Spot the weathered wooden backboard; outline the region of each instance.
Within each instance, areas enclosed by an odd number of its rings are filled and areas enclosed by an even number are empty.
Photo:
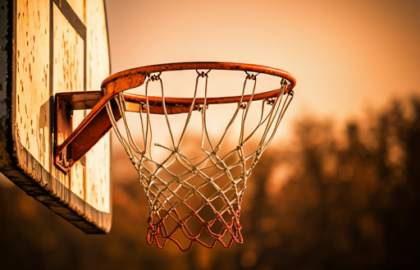
[[[98,90],[102,81],[110,74],[110,63],[105,8],[103,0],[39,0],[35,1],[19,0],[8,1],[0,0],[0,11],[1,28],[0,33],[1,52],[0,71],[0,172],[36,199],[73,224],[87,233],[98,233],[109,232],[111,225],[110,140],[109,133],[81,160],[74,165],[69,173],[65,174],[54,166],[54,95],[60,92],[75,91]],[[73,129],[83,119],[87,112],[83,111],[75,111],[73,115]]]

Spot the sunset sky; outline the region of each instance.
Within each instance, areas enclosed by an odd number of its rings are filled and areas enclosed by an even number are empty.
[[[312,113],[341,120],[358,116],[367,108],[379,108],[391,99],[406,96],[420,91],[420,28],[420,1],[395,1],[391,0],[359,1],[354,0],[336,1],[228,1],[224,0],[200,1],[152,1],[106,0],[108,18],[112,68],[112,73],[135,67],[154,64],[189,61],[217,61],[250,63],[269,66],[286,70],[292,73],[297,79],[296,96],[286,118],[286,126],[295,116]]]
[[[191,119],[185,114],[153,115],[150,122],[137,112],[128,113],[129,125],[121,111],[127,108],[119,105],[121,119],[111,134],[112,152],[106,140],[94,148],[65,175],[53,165],[54,144],[66,136],[65,122],[73,121],[73,131],[78,117],[67,120],[68,106],[55,106],[61,115],[48,119],[50,104],[48,90],[55,90],[63,75],[55,69],[88,71],[95,65],[104,72],[95,81],[89,72],[88,90],[100,90],[100,81],[106,78],[108,63],[98,52],[95,61],[89,60],[91,49],[101,47],[100,33],[106,33],[103,22],[92,20],[94,11],[102,17],[101,8],[89,8],[89,1],[47,2],[57,11],[51,12],[42,6],[36,14],[26,2],[25,25],[14,18],[16,28],[6,40],[13,39],[14,65],[23,53],[16,45],[16,36],[26,37],[26,47],[37,42],[46,54],[54,52],[55,62],[43,62],[45,81],[39,76],[47,95],[40,108],[47,115],[29,113],[38,87],[26,89],[16,74],[29,74],[28,85],[34,73],[35,52],[28,73],[22,68],[13,74],[13,94],[20,92],[6,116],[0,133],[9,143],[0,153],[0,269],[163,269],[168,270],[201,269],[420,269],[419,199],[420,123],[420,0],[104,0],[106,6],[112,74],[132,68],[166,63],[206,61],[247,63],[277,68],[290,72],[297,80],[294,98],[273,142],[269,139],[274,127],[264,129],[273,117],[263,117],[272,106],[263,100],[245,104],[209,105],[209,109],[191,112]],[[209,74],[210,96],[238,96],[244,84],[245,73],[230,70],[220,76],[214,70]],[[166,96],[193,97],[197,74],[193,71],[162,72]],[[172,241],[162,250],[155,247],[155,243],[174,238],[183,244],[192,240],[230,240],[233,235],[232,248],[228,250],[218,243],[212,251],[197,243],[189,253],[182,253]],[[50,15],[42,39],[18,29],[39,28],[30,18],[43,13]],[[91,231],[112,219],[112,230],[107,236],[91,236]],[[63,166],[72,161],[70,150],[78,147],[76,139],[58,156]],[[258,92],[277,89],[280,78],[266,75],[278,84],[273,88],[258,75]],[[27,117],[27,126],[20,116],[26,137],[8,119],[17,120],[16,111]],[[55,20],[64,22],[76,45],[71,47]],[[86,27],[76,23],[73,12],[65,6],[76,4]],[[160,84],[158,80],[150,83],[150,96],[160,96]],[[411,96],[418,96],[396,108],[390,106],[392,100],[403,100]],[[28,133],[33,124],[40,128],[30,145]],[[199,96],[203,94],[205,78],[199,78]],[[226,112],[233,108],[236,123]],[[133,90],[144,94],[145,85]],[[49,126],[52,118],[57,119],[55,128]],[[85,225],[98,217],[97,225]],[[148,136],[138,136],[143,128]],[[90,232],[85,234],[71,224]],[[108,178],[108,159],[112,164]],[[223,137],[218,144],[213,137]],[[41,154],[33,154],[30,146]],[[27,181],[26,173],[35,181]],[[22,95],[29,98],[22,103]],[[5,89],[9,93],[9,80]]]

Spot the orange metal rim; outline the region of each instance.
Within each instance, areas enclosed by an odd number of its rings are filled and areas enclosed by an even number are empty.
[[[290,84],[286,92],[287,93],[293,89],[296,84],[296,80],[289,72],[279,69],[259,65],[238,63],[222,62],[183,62],[181,63],[174,63],[146,66],[127,70],[119,72],[108,77],[102,82],[102,87],[104,96],[108,95],[113,96],[118,93],[140,86],[144,83],[145,79],[152,74],[170,71],[195,70],[221,70],[242,71],[260,73],[285,78]],[[227,97],[201,98],[197,98],[195,104],[215,104],[239,102],[242,96],[225,96]],[[177,104],[192,104],[193,98],[185,98],[167,97],[164,102],[169,106]],[[252,100],[257,100],[275,97],[280,93],[281,89],[278,89],[253,95]],[[131,101],[138,102],[143,102],[147,99],[144,95],[130,94]],[[162,98],[149,96],[150,101],[162,102]],[[252,95],[244,95],[243,102],[249,101]]]
[[[119,72],[108,77],[102,82],[102,87],[106,87],[106,85],[115,79],[141,73],[148,74],[160,72],[172,71],[189,70],[198,70],[205,69],[218,70],[247,71],[267,74],[281,77],[287,79],[291,84],[291,90],[295,87],[296,83],[296,79],[288,72],[283,70],[265,66],[250,64],[239,63],[225,62],[182,62],[178,63],[174,63],[154,65],[147,66],[130,69],[123,71]]]

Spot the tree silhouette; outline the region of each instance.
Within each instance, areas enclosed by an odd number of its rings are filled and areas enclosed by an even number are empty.
[[[336,131],[334,121],[308,117],[296,122],[291,141],[281,147],[275,144],[263,156],[253,172],[245,193],[241,219],[243,227],[244,245],[234,244],[230,250],[218,246],[210,251],[197,245],[187,253],[180,252],[174,244],[161,250],[145,244],[147,209],[145,196],[135,173],[126,174],[116,173],[114,178],[113,199],[114,224],[111,233],[106,236],[85,235],[55,215],[18,189],[0,185],[0,269],[88,269],[92,268],[113,269],[117,268],[132,269],[257,269],[261,270],[282,269],[420,269],[419,253],[420,247],[420,141],[420,100],[418,97],[393,102],[381,112],[365,115],[363,119],[347,122],[344,131]],[[119,163],[120,168],[130,168],[129,160],[125,164]],[[121,162],[121,157],[114,151],[115,159]]]

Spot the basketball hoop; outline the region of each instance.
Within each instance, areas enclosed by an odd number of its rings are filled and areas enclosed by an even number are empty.
[[[138,173],[148,199],[149,213],[147,243],[163,247],[172,240],[183,250],[187,250],[196,242],[210,248],[219,242],[224,247],[243,242],[240,220],[241,206],[247,181],[261,156],[271,142],[292,99],[296,79],[286,71],[258,65],[218,62],[175,63],[142,67],[123,71],[110,76],[108,35],[104,1],[92,0],[76,10],[66,1],[49,1],[49,5],[38,5],[36,1],[9,1],[11,5],[1,5],[7,15],[8,35],[1,41],[6,45],[7,59],[0,61],[7,77],[0,99],[0,123],[0,169],[3,174],[37,200],[46,205],[69,222],[87,233],[109,233],[112,222],[111,177],[111,141],[107,133],[112,127]],[[180,81],[191,82],[190,93],[171,94],[171,90]],[[138,136],[129,128],[127,113],[139,115],[136,132],[140,132]],[[23,16],[21,10],[28,14],[38,14],[37,24],[29,23],[31,16]],[[104,78],[100,91],[87,91],[98,83]],[[200,136],[191,135],[190,127],[202,131]],[[96,11],[83,19],[78,17],[90,10]],[[131,91],[145,90],[139,96]],[[274,82],[272,86],[263,83]],[[165,132],[168,139],[162,137]]]
[[[272,140],[293,97],[294,78],[287,72],[272,68],[247,64],[203,62],[201,63],[180,63],[150,66],[124,71],[108,77],[102,84],[102,93],[106,100],[106,107],[110,121],[118,138],[139,174],[140,181],[148,197],[149,213],[147,239],[148,244],[156,243],[159,248],[163,248],[170,239],[183,251],[191,248],[195,241],[211,249],[218,241],[224,247],[230,247],[234,241],[238,243],[243,243],[240,221],[241,205],[247,180],[261,156]],[[244,79],[241,95],[215,98],[208,96],[208,83],[212,70],[220,70],[243,71]],[[163,73],[183,70],[197,70],[193,98],[181,98],[165,97]],[[207,112],[220,104],[237,104],[228,124],[215,145],[210,141],[209,136]],[[199,158],[188,158],[182,151],[181,146],[193,113],[200,114],[202,119],[201,146]],[[168,155],[161,163],[152,158],[152,125],[168,128],[170,146],[155,144],[155,146],[166,150]],[[279,77],[279,89],[256,94],[257,78],[261,73]],[[126,115],[127,111],[139,113],[142,139],[144,143],[140,146],[136,143],[128,124]],[[249,134],[245,134],[245,125],[251,105],[259,102],[262,109],[258,122]],[[180,138],[175,140],[171,127],[170,114],[187,114]],[[238,117],[241,122],[240,134],[237,145],[231,146],[224,144],[228,130],[232,128],[232,124]],[[257,149],[247,156],[243,148],[246,142],[255,138],[259,134]],[[124,91],[141,85],[145,82],[145,95],[122,93]],[[148,95],[150,83],[157,83],[160,88],[161,97]],[[166,123],[152,123],[151,118],[152,113],[164,115]],[[198,83],[204,79],[204,97],[197,97]],[[175,235],[180,231],[189,242],[187,245],[182,245]],[[251,83],[252,93],[245,95],[245,88]],[[171,169],[175,163],[183,172],[176,172]],[[124,120],[122,128],[118,127],[117,121],[120,117]],[[223,156],[221,150],[230,147]],[[205,149],[204,144],[209,145],[210,149]]]

